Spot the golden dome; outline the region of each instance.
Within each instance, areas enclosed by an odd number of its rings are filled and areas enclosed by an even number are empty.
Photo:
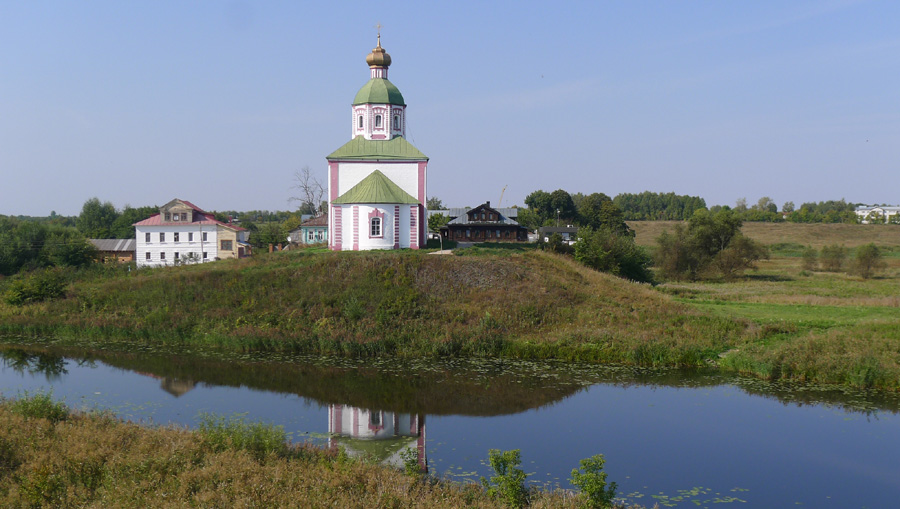
[[[377,45],[366,58],[367,64],[371,67],[389,67],[391,63],[391,56],[381,47],[380,40],[380,35],[379,33]]]

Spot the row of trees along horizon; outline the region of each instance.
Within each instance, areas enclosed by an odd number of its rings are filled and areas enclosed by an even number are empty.
[[[159,212],[159,205],[117,208],[110,201],[102,202],[96,197],[85,201],[79,216],[63,216],[53,212],[48,216],[0,216],[0,275],[10,275],[25,270],[43,267],[84,265],[96,258],[96,252],[86,239],[135,238],[134,224]],[[646,191],[638,194],[623,193],[611,198],[603,193],[569,193],[563,190],[548,192],[537,190],[528,195],[518,213],[518,222],[529,229],[560,224],[588,227],[596,231],[609,230],[617,235],[628,235],[629,230],[624,221],[645,220],[689,220],[698,211],[707,210],[705,200],[699,197]],[[233,221],[250,231],[250,243],[257,248],[286,242],[287,233],[300,225],[302,215],[321,211],[321,189],[315,187],[316,182],[312,179],[313,192],[309,194],[310,184],[302,181],[302,172],[298,172],[296,189],[300,190],[301,197],[292,199],[301,203],[297,211],[214,211],[217,219],[224,222]],[[796,211],[792,202],[785,203],[780,212],[770,198],[764,197],[750,207],[743,198],[733,207],[715,205],[707,209],[712,215],[728,210],[729,217],[739,221],[856,222],[855,204],[840,200],[803,203]],[[436,216],[429,219],[429,227],[435,231],[450,218]],[[431,197],[426,204],[430,210],[445,209],[440,198]],[[639,270],[630,278],[643,280]]]

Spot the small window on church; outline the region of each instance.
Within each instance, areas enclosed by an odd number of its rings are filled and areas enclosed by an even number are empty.
[[[360,115],[358,117],[358,128],[362,129],[363,127],[363,117],[364,116]]]
[[[380,128],[382,125],[382,116],[380,115],[376,115],[375,118],[375,126],[376,128]]]
[[[382,226],[380,217],[373,217],[371,220],[370,237],[382,237]]]
[[[393,118],[393,127],[395,130],[399,130],[400,128],[400,119],[399,115],[395,115]]]

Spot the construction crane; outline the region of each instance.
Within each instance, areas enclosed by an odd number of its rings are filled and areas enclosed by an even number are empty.
[[[505,185],[502,190],[501,193],[500,198],[497,205],[499,208],[502,204],[502,202],[503,196],[508,185]]]

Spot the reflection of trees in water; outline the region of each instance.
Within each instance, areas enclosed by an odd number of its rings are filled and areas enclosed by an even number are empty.
[[[162,379],[161,388],[177,397],[200,383],[216,386],[244,387],[293,394],[327,405],[340,404],[410,414],[493,416],[511,414],[556,403],[594,384],[604,384],[622,387],[698,388],[731,385],[748,394],[775,399],[786,405],[828,405],[846,411],[870,413],[879,411],[900,412],[900,394],[789,382],[774,382],[707,369],[646,368],[554,362],[532,362],[497,359],[487,360],[414,361],[395,359],[360,360],[308,356],[292,358],[261,355],[253,360],[225,360],[177,353],[141,352],[137,353],[77,348],[62,349],[18,345],[1,351],[7,365],[24,366],[15,369],[41,372],[51,376],[65,374],[65,360],[58,354],[67,355],[78,364],[90,364],[96,361]]]
[[[67,362],[65,358],[59,355],[43,352],[28,351],[23,349],[16,348],[0,349],[0,356],[5,367],[11,368],[19,373],[40,374],[44,375],[48,381],[58,380],[63,375],[68,373],[66,366]]]

